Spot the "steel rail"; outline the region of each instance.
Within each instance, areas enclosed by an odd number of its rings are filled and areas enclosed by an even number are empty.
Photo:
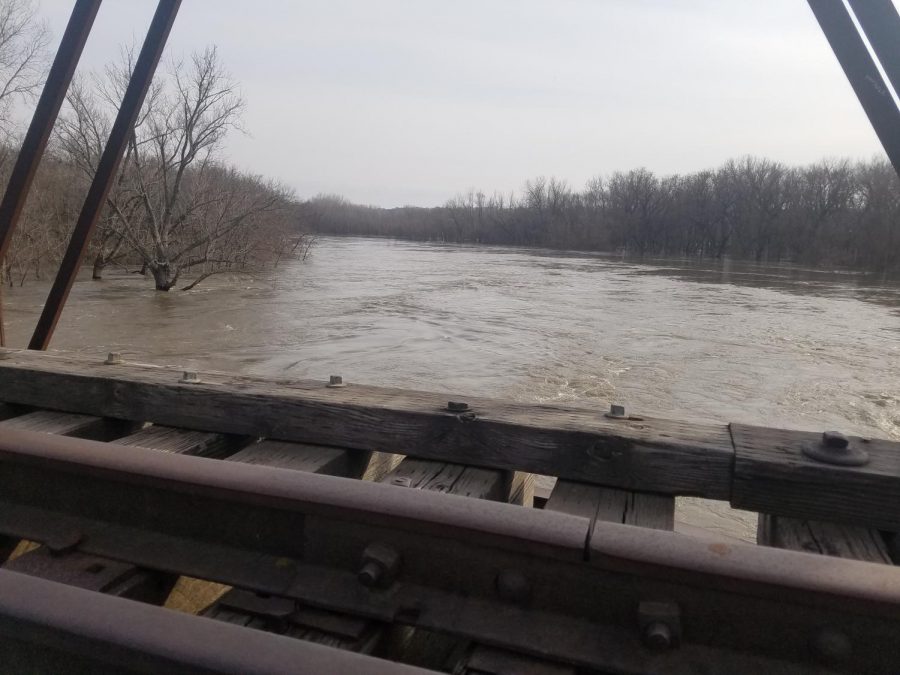
[[[4,259],[9,249],[17,224],[54,125],[102,0],[77,0],[73,9],[35,109],[32,119],[23,141],[0,204],[0,262]],[[2,285],[0,285],[0,346],[6,345],[2,314]]]
[[[128,84],[111,131],[77,221],[69,244],[29,344],[29,349],[42,350],[47,348],[78,272],[100,214],[104,206],[126,147],[128,139],[133,129],[180,6],[182,0],[160,0]]]
[[[809,0],[807,1],[865,112],[896,172],[900,175],[900,112],[889,90],[842,0]],[[900,36],[894,35],[888,38],[897,41]]]
[[[640,602],[663,600],[677,605],[686,627],[679,649],[654,657],[659,668],[671,673],[694,673],[698,662],[711,659],[729,672],[753,673],[787,663],[801,673],[821,632],[835,626],[853,647],[848,667],[869,672],[889,672],[900,658],[900,645],[889,637],[900,629],[900,571],[892,567],[765,548],[696,540],[676,534],[602,523],[591,530],[587,519],[351,480],[192,457],[162,455],[135,448],[26,432],[5,432],[0,439],[0,533],[41,541],[54,551],[79,550],[166,571],[214,580],[340,612],[456,634],[488,644],[567,663],[645,672],[648,656],[636,624]],[[366,584],[366,559],[372,555],[386,572],[383,578]],[[393,550],[396,570],[371,550]]]
[[[359,673],[365,675],[418,675],[433,672],[393,662],[143,604],[0,569],[0,648],[3,652],[3,672],[104,673],[149,673],[173,672],[202,675],[319,675],[325,673]]]

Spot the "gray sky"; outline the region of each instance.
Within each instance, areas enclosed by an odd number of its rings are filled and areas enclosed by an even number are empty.
[[[254,0],[184,0],[168,49],[171,57],[215,43],[247,99],[246,136],[236,135],[228,143],[228,157],[240,167],[278,178],[306,197],[321,192],[340,193],[353,201],[381,205],[435,205],[468,188],[518,190],[526,178],[556,175],[579,188],[593,175],[642,166],[664,174],[714,166],[731,157],[750,153],[796,164],[834,156],[870,158],[882,149],[804,0]],[[143,37],[156,3],[152,0],[107,0],[102,7],[81,66],[98,67],[115,55],[121,42]],[[39,0],[57,42],[71,11],[72,0]]]

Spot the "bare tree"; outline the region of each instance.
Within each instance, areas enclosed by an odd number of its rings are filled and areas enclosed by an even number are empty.
[[[50,36],[46,24],[38,19],[36,5],[30,0],[1,0],[0,5],[0,130],[8,136],[12,131],[11,111],[16,101],[35,95],[43,80]]]
[[[228,271],[247,271],[280,259],[287,247],[280,242],[293,231],[289,209],[293,196],[279,184],[224,167],[218,159],[227,134],[240,126],[244,103],[236,85],[225,70],[214,46],[170,65],[167,76],[156,80],[132,136],[117,181],[108,199],[108,210],[95,245],[95,274],[124,250],[137,256],[143,266],[153,277],[157,290],[169,291],[187,271],[199,276],[190,287],[213,274]],[[132,51],[124,51],[122,62],[86,84],[83,80],[71,88],[68,109],[59,127],[60,146],[85,175],[93,175],[108,130],[111,111],[121,96],[133,65]]]

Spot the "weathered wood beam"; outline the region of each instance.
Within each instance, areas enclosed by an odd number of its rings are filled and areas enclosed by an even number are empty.
[[[135,428],[134,423],[90,415],[76,414],[47,410],[39,410],[8,418],[0,422],[0,429],[16,429],[28,431],[34,431],[95,440],[115,440],[128,433]]]
[[[801,520],[764,514],[760,514],[757,535],[758,544],[792,550],[867,561],[871,562],[892,564],[884,539],[879,531],[857,526]]]
[[[118,444],[174,454],[180,454],[212,458],[223,458],[235,453],[239,449],[249,443],[252,439],[244,437],[208,432],[173,428],[160,425],[151,425],[117,441]]]
[[[606,488],[568,481],[559,480],[554,488],[546,505],[545,510],[577,515],[590,518],[592,522],[599,520],[670,531],[674,529],[674,498],[668,495],[661,495]]]
[[[110,366],[69,357],[21,352],[0,360],[0,400],[91,414],[103,414],[189,428],[356,449],[408,454],[414,450],[419,457],[499,469],[546,474],[616,487],[724,499],[729,498],[733,452],[727,427],[649,419],[611,420],[598,411],[581,408],[522,404],[469,397],[469,410],[461,413],[448,412],[446,395],[350,384],[342,388],[328,387],[324,381],[277,381],[202,372],[198,383],[181,383],[180,373],[170,369],[131,364]]]
[[[734,477],[731,504],[738,508],[807,520],[855,524],[875,529],[900,530],[900,443],[885,440],[849,437],[849,443],[868,452],[869,462],[861,466],[838,466],[817,461],[804,454],[804,449],[822,444],[822,434],[733,424],[731,428],[735,451]]]

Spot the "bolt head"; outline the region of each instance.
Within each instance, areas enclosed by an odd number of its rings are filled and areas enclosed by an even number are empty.
[[[329,378],[329,382],[327,386],[331,388],[340,388],[346,386],[343,381],[342,376],[338,375],[331,375]]]
[[[390,586],[398,574],[401,562],[400,554],[391,546],[376,542],[367,546],[363,553],[360,567],[357,576],[361,584],[370,588],[386,588]]]
[[[841,450],[846,449],[849,445],[849,439],[842,433],[835,431],[825,431],[822,436],[822,445],[828,448]]]
[[[449,401],[447,405],[447,410],[454,412],[464,412],[469,410],[469,406],[466,402],[454,401]]]
[[[372,588],[378,586],[384,576],[385,570],[383,566],[378,562],[373,560],[369,560],[363,564],[358,573],[358,579],[361,584],[368,588]]]
[[[110,365],[121,364],[123,361],[121,353],[117,352],[110,352],[104,362],[105,364]]]
[[[669,649],[673,646],[673,640],[672,631],[667,623],[660,621],[656,621],[647,625],[644,630],[643,637],[645,645],[654,651],[665,651]]]
[[[610,405],[609,415],[613,417],[624,417],[626,413],[624,405],[614,404]]]
[[[199,383],[200,381],[199,374],[195,371],[184,371],[181,381],[185,383]]]

